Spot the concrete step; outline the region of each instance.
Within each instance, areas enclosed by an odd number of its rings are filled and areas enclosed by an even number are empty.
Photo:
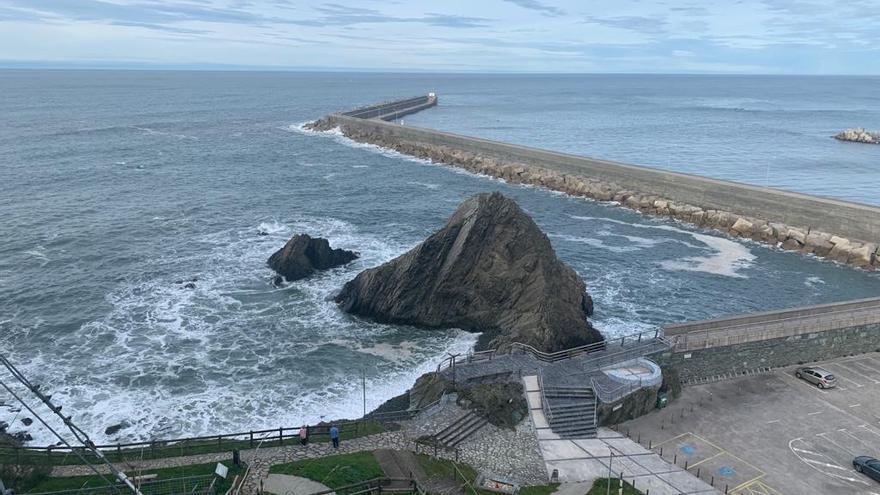
[[[458,419],[443,430],[435,435],[434,438],[439,444],[449,447],[454,447],[458,445],[489,423],[486,419],[469,412]]]
[[[559,426],[551,426],[552,431],[559,434],[570,432],[589,431],[595,431],[596,427],[592,425],[582,424],[571,424],[573,425]]]
[[[559,403],[549,402],[549,409],[553,412],[554,416],[557,412],[561,413],[564,412],[573,411],[594,410],[595,406],[594,402],[570,403]]]
[[[563,419],[590,418],[591,422],[595,412],[595,411],[591,409],[586,409],[582,411],[581,410],[573,411],[553,411],[553,414],[550,418],[551,421]]]

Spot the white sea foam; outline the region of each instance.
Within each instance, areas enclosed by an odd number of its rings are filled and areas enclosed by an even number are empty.
[[[662,230],[686,235],[701,243],[703,248],[709,247],[714,253],[707,256],[696,256],[688,257],[678,260],[667,260],[660,263],[661,267],[668,270],[683,271],[696,271],[737,278],[748,278],[739,271],[750,266],[756,257],[746,245],[726,238],[689,231],[669,225],[629,223],[613,219],[585,216],[570,215],[571,218],[580,220],[619,224],[635,228]],[[684,243],[690,247],[701,247],[696,245]]]
[[[30,374],[42,377],[41,370],[54,370],[46,388],[98,442],[196,435],[254,428],[274,428],[324,419],[359,416],[363,408],[359,377],[359,366],[367,367],[368,409],[407,389],[418,375],[433,368],[446,352],[466,352],[475,343],[476,335],[453,330],[423,331],[356,319],[341,312],[329,298],[360,270],[387,261],[410,247],[383,236],[367,235],[348,223],[334,218],[301,217],[288,220],[264,219],[248,227],[220,231],[190,239],[185,257],[177,250],[144,262],[146,267],[181,266],[173,278],[137,275],[107,294],[108,314],[58,338],[66,353],[54,356],[32,355],[26,367]],[[359,250],[362,257],[349,265],[329,270],[278,289],[269,284],[273,274],[264,264],[269,255],[286,241],[291,232],[306,232],[329,239],[334,247]],[[31,426],[34,444],[55,443],[47,431]],[[104,435],[105,427],[123,422],[132,424],[115,436]],[[65,374],[64,369],[89,370],[88,374]],[[346,365],[330,362],[333,355],[346,360]],[[77,360],[77,366],[59,365],[65,359]],[[338,352],[327,350],[334,341],[340,344]],[[194,288],[185,287],[193,279]]]
[[[433,183],[427,183],[415,181],[410,181],[406,184],[417,186],[431,190],[435,190],[439,188],[440,186],[439,184]]]
[[[810,276],[805,279],[804,285],[811,288],[814,288],[820,285],[825,285],[825,281],[821,277],[817,276]]]

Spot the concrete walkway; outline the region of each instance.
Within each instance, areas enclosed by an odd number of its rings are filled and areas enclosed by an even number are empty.
[[[308,495],[329,490],[329,487],[321,483],[309,479],[296,476],[281,474],[269,474],[264,481],[263,486],[264,492],[276,495]]]
[[[641,491],[650,490],[651,495],[718,494],[722,493],[683,469],[666,462],[658,455],[626,437],[606,428],[598,428],[598,438],[586,439],[564,439],[553,433],[546,421],[541,406],[541,396],[537,376],[527,376],[523,378],[531,419],[534,426],[549,478],[555,471],[561,483],[591,482],[601,477],[622,477]],[[577,488],[573,486],[566,490]]]

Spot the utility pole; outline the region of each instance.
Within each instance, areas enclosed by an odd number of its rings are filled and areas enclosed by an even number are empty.
[[[609,448],[610,455],[609,462],[609,469],[607,481],[606,486],[607,487],[606,491],[606,495],[610,495],[611,483],[612,475],[612,471],[613,455],[614,457],[613,451]]]

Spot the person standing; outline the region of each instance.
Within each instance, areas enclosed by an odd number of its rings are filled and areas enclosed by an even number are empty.
[[[331,441],[334,449],[338,449],[339,445],[339,432],[338,428],[334,425],[332,425],[329,431]]]
[[[308,438],[309,434],[308,427],[307,425],[303,425],[299,431],[299,435],[300,441],[302,446],[305,446],[308,442]]]

